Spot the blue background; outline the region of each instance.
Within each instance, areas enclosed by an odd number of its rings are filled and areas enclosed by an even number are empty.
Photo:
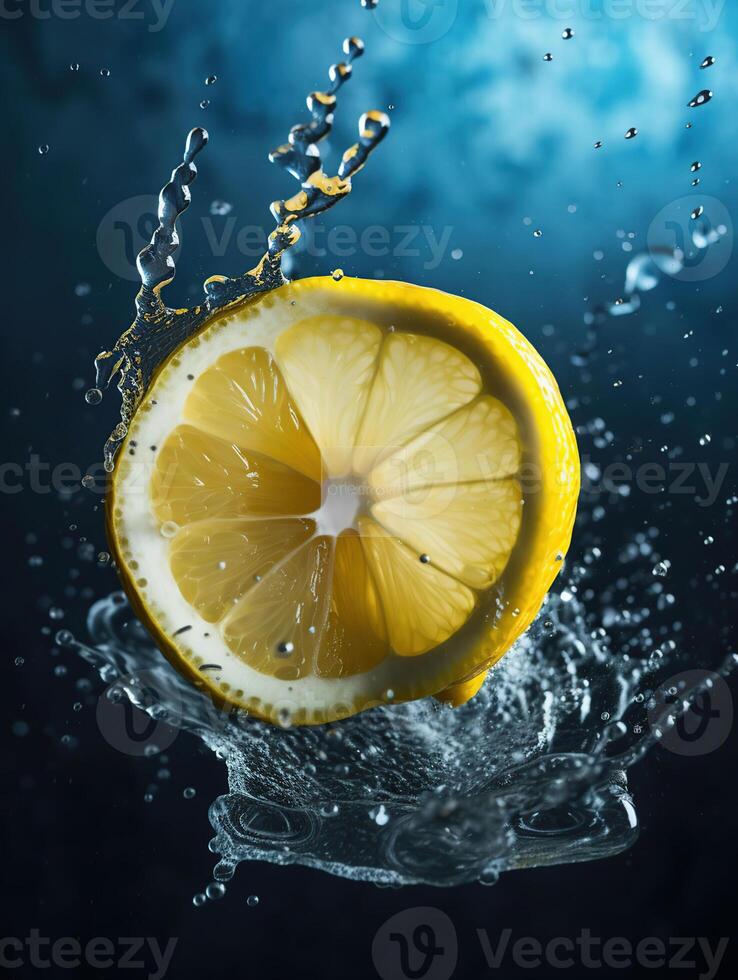
[[[360,34],[368,46],[340,100],[335,130],[325,151],[328,170],[355,136],[357,118],[368,107],[389,111],[393,128],[343,203],[319,221],[323,242],[335,224],[357,235],[380,224],[389,236],[391,255],[296,252],[293,274],[326,273],[340,265],[347,274],[404,279],[458,292],[491,306],[521,327],[553,366],[580,432],[582,451],[600,467],[617,460],[664,461],[663,443],[675,459],[734,464],[736,434],[736,261],[732,251],[737,133],[736,9],[702,2],[537,4],[471,0],[405,4],[384,0],[373,14],[355,0],[175,1],[162,28],[149,2],[133,8],[142,18],[95,19],[83,5],[79,18],[34,17],[28,4],[8,2],[0,19],[5,233],[3,237],[4,460],[23,466],[34,452],[49,466],[68,461],[84,471],[99,460],[102,441],[116,419],[115,395],[93,409],[81,397],[93,380],[92,358],[127,326],[133,314],[132,257],[150,230],[152,198],[179,160],[187,130],[204,124],[211,136],[184,222],[177,278],[166,295],[172,306],[195,303],[207,275],[238,273],[257,260],[237,243],[243,228],[271,229],[267,204],[297,189],[290,177],[267,162],[267,155],[305,115],[304,94],[323,85],[345,35]],[[447,910],[466,937],[457,976],[479,977],[484,968],[472,929],[494,922],[543,939],[589,927],[604,936],[728,935],[733,923],[735,739],[706,759],[684,760],[657,752],[632,774],[645,834],[631,854],[604,864],[511,875],[492,890],[384,892],[298,869],[242,868],[225,902],[194,911],[189,902],[211,873],[205,803],[223,789],[223,773],[181,739],[172,751],[173,790],[148,808],[141,799],[157,763],[121,757],[100,740],[91,710],[72,713],[81,664],[60,679],[51,673],[49,608],[63,608],[65,624],[81,634],[88,600],[115,587],[114,576],[81,557],[105,547],[99,500],[72,484],[64,493],[34,490],[27,474],[4,500],[7,583],[4,772],[11,795],[7,934],[23,936],[36,924],[52,936],[180,935],[173,976],[224,975],[257,963],[266,976],[374,977],[369,949],[375,930],[393,911],[427,903]],[[692,496],[666,501],[635,492],[607,504],[602,539],[618,546],[642,529],[658,524],[661,555],[672,560],[689,663],[716,664],[730,646],[736,581],[715,583],[714,567],[735,565],[734,523],[724,503],[736,486],[732,468],[714,507],[700,508]],[[588,323],[587,313],[622,294],[626,264],[654,234],[663,238],[682,197],[715,198],[727,214],[726,244],[697,281],[667,278],[644,298],[638,314]],[[592,419],[603,418],[614,438],[599,450],[585,431]],[[706,86],[716,93],[710,105],[689,111],[687,101]],[[439,260],[424,245],[424,227],[447,244]],[[182,803],[181,787],[197,784],[197,803]],[[701,186],[692,189],[690,164],[702,161]],[[210,214],[214,200],[232,205],[229,214]],[[28,725],[22,738],[9,734],[12,720]],[[247,910],[243,898],[259,892],[261,907]],[[706,554],[700,539],[714,535],[716,548]],[[697,67],[707,54],[718,59],[706,72]]]

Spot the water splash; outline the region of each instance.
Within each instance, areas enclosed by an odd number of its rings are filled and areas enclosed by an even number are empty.
[[[221,712],[163,659],[119,592],[96,604],[89,613],[90,646],[66,637],[64,642],[97,668],[112,700],[124,696],[152,717],[193,735],[227,765],[228,792],[214,800],[209,813],[215,835],[209,848],[219,856],[213,878],[227,882],[240,862],[258,860],[281,864],[302,864],[338,875],[385,884],[452,885],[474,880],[492,883],[501,872],[523,867],[590,860],[615,854],[631,845],[638,834],[636,811],[627,790],[626,771],[651,748],[702,688],[679,690],[667,705],[658,684],[674,669],[679,628],[664,580],[653,574],[656,553],[642,534],[617,555],[618,589],[606,584],[612,569],[597,546],[588,545],[582,562],[567,570],[559,593],[550,596],[536,625],[493,670],[478,697],[456,711],[430,700],[382,707],[333,725],[280,730],[236,710]],[[632,591],[640,597],[635,607],[618,601]],[[578,597],[599,595],[600,609]],[[722,667],[725,675],[737,666],[734,655]]]
[[[270,160],[280,165],[299,181],[301,190],[290,199],[273,202],[270,209],[277,225],[269,237],[267,251],[254,268],[236,277],[212,276],[204,284],[205,300],[191,309],[174,309],[166,306],[161,294],[176,274],[175,254],[178,248],[177,221],[191,203],[189,186],[198,175],[194,159],[204,148],[209,137],[203,128],[194,128],[188,136],[183,159],[159,195],[158,224],[150,243],[141,251],[137,263],[142,285],[136,299],[136,317],[130,328],[119,338],[112,350],[103,351],[96,357],[96,385],[89,393],[88,402],[97,403],[116,375],[121,396],[121,419],[104,446],[104,466],[109,473],[113,469],[115,454],[157,366],[184,341],[224,308],[286,283],[282,265],[283,254],[301,238],[297,222],[322,214],[351,192],[352,180],[387,133],[391,122],[385,113],[371,109],[360,118],[358,140],[344,152],[337,174],[331,177],[323,171],[319,145],[332,131],[338,91],[351,78],[353,62],[365,53],[362,39],[350,36],[342,43],[345,60],[330,67],[330,85],[326,91],[312,92],[307,98],[311,122],[292,127],[288,142],[270,153]]]

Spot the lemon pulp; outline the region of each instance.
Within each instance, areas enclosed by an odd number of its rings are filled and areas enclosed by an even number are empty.
[[[352,280],[308,280],[281,289],[215,320],[165,363],[135,417],[114,476],[111,530],[127,587],[167,653],[219,697],[268,717],[311,723],[341,717],[383,700],[418,697],[470,679],[501,656],[539,608],[570,536],[578,483],[575,445],[559,393],[545,366],[514,328],[477,304],[413,286]],[[520,478],[524,461],[541,467],[537,491],[527,494]],[[455,704],[480,683],[472,680],[448,698]]]

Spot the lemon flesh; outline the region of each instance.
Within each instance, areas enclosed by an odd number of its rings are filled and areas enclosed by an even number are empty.
[[[267,719],[298,724],[334,720],[379,703],[451,691],[444,699],[456,705],[477,691],[481,674],[504,653],[537,613],[569,543],[579,484],[578,458],[571,426],[554,380],[536,352],[512,326],[484,307],[435,291],[398,283],[315,278],[284,287],[216,317],[163,364],[130,426],[113,475],[109,522],[111,539],[128,593],[168,657],[221,702],[231,702]],[[535,471],[535,481],[521,480],[526,467]]]

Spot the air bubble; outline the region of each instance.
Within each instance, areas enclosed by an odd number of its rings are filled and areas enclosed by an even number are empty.
[[[103,397],[102,391],[98,388],[90,388],[85,394],[85,401],[91,405],[101,404]]]

